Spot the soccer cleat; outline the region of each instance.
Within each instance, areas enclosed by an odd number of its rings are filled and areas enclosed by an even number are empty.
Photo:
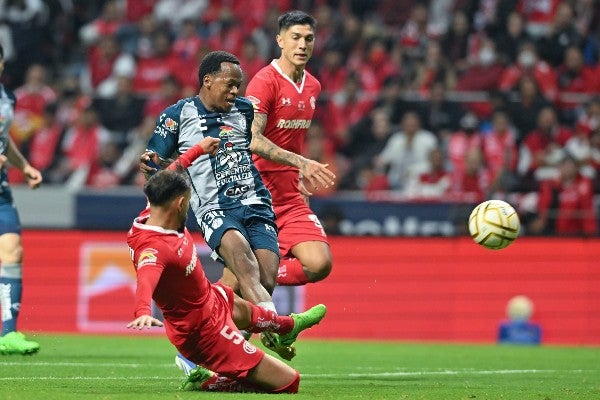
[[[296,350],[294,346],[283,345],[280,340],[280,335],[270,332],[263,332],[260,336],[261,341],[266,348],[278,354],[282,358],[289,361],[296,356]]]
[[[198,366],[189,372],[188,377],[179,387],[178,390],[187,391],[193,391],[208,390],[203,385],[209,381],[214,375],[213,372],[201,366]]]
[[[191,361],[182,356],[179,352],[175,357],[175,363],[178,368],[187,376],[189,376],[191,371],[197,367],[197,365]]]
[[[25,339],[25,335],[20,332],[11,332],[1,337],[0,338],[0,354],[6,355],[11,354],[16,354],[29,355],[37,353],[40,349],[40,345],[36,342]]]
[[[322,304],[319,304],[299,314],[290,314],[294,321],[294,327],[289,333],[279,336],[280,344],[284,346],[291,346],[296,340],[299,333],[319,323],[324,317],[326,313],[326,306]]]

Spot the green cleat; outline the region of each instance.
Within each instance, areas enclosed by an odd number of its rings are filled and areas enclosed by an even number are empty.
[[[0,338],[0,354],[5,355],[12,354],[16,354],[29,355],[37,353],[40,349],[40,345],[36,342],[25,339],[25,335],[20,332],[11,332],[1,337]]]
[[[260,336],[261,341],[265,347],[272,351],[276,353],[282,358],[288,361],[294,358],[296,354],[296,350],[294,346],[289,346],[281,344],[280,337],[279,335],[271,332],[263,332]]]
[[[284,346],[291,346],[296,340],[299,333],[319,323],[324,317],[326,313],[326,306],[322,304],[319,304],[299,314],[289,314],[294,320],[294,328],[288,333],[279,337],[280,344]]]
[[[179,386],[178,390],[185,391],[194,391],[207,390],[203,386],[209,379],[213,377],[214,373],[211,371],[201,366],[197,366],[197,367],[191,370],[187,379]]]

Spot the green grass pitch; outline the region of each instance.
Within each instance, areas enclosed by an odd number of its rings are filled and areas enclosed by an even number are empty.
[[[300,391],[293,399],[506,399],[517,400],[600,399],[600,348],[551,346],[532,347],[485,345],[391,342],[361,342],[304,340],[297,343],[298,355],[290,364],[299,370],[302,377]],[[274,395],[180,392],[176,389],[184,378],[173,362],[175,352],[165,338],[142,333],[126,336],[35,335],[42,346],[40,353],[33,356],[0,356],[0,400],[138,399],[272,399]]]

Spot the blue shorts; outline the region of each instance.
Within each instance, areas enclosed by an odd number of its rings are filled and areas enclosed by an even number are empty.
[[[16,207],[11,203],[0,203],[0,235],[8,233],[12,233],[21,234],[21,228],[20,221]]]
[[[217,253],[223,236],[227,230],[234,229],[240,232],[248,242],[252,250],[263,249],[271,250],[279,256],[279,249],[277,235],[277,227],[275,223],[275,216],[271,207],[264,205],[251,205],[225,210],[213,210],[205,212],[201,217],[199,223],[201,231],[205,240],[211,249]]]

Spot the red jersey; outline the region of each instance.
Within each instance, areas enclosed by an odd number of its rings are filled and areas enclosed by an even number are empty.
[[[321,88],[320,82],[305,69],[301,83],[297,85],[287,76],[283,72],[274,59],[269,65],[261,69],[250,81],[246,90],[246,97],[252,102],[257,113],[263,113],[268,115],[264,136],[280,147],[297,154],[301,154],[306,133],[311,123]],[[297,170],[296,168],[269,161],[254,155],[254,162],[261,173],[271,171]]]
[[[135,220],[128,233],[127,240],[137,274],[137,287],[134,314],[136,318],[142,315],[151,315],[151,298],[155,301],[163,313],[167,335],[172,343],[179,348],[193,332],[197,331],[199,326],[213,318],[213,306],[216,300],[215,295],[198,259],[193,239],[186,228],[183,233],[154,226],[144,225],[150,215],[147,208]]]

